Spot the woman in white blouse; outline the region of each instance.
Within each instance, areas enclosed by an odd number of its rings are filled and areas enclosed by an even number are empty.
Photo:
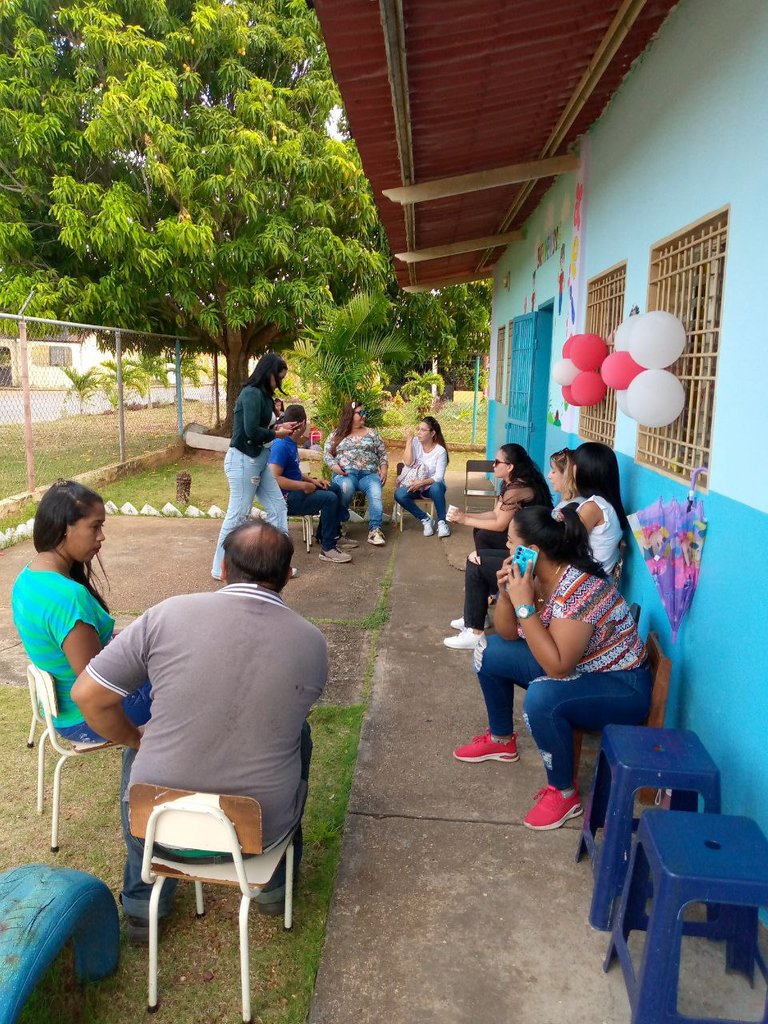
[[[448,462],[448,454],[444,438],[438,421],[433,416],[426,416],[420,421],[415,437],[411,430],[407,430],[403,460],[406,467],[394,495],[396,502],[422,523],[424,536],[432,536],[435,531],[435,522],[417,502],[417,498],[431,500],[434,504],[437,521],[437,535],[442,538],[450,536],[450,528],[446,521],[446,493],[445,474]]]

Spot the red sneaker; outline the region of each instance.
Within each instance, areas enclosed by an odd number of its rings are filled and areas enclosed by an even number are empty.
[[[549,784],[537,793],[535,799],[536,803],[523,820],[524,825],[535,830],[548,830],[560,827],[569,819],[582,814],[583,810],[577,790],[569,797],[564,797],[559,790]]]
[[[508,762],[520,759],[516,747],[516,733],[508,743],[499,743],[491,739],[490,729],[483,734],[473,738],[471,742],[454,750],[452,755],[459,760],[469,762],[480,762],[490,760],[495,760]]]

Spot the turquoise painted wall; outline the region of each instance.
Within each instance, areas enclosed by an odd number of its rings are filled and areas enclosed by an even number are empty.
[[[768,60],[768,5],[762,0],[723,4],[717,0],[683,0],[671,15],[586,139],[586,188],[582,283],[622,261],[627,260],[626,312],[634,302],[646,309],[650,248],[663,238],[722,207],[729,207],[728,249],[709,494],[703,495],[709,525],[699,587],[675,645],[660,601],[633,539],[629,538],[624,595],[642,605],[641,628],[656,630],[674,665],[667,724],[695,729],[722,769],[725,810],[754,816],[768,833],[768,667],[765,663],[768,632],[763,604],[768,550],[768,474],[765,469],[768,434],[763,419],[766,335],[762,296],[766,294],[763,248],[768,230]],[[627,511],[642,508],[659,498],[685,497],[686,486],[634,463],[636,424],[618,413],[616,445]],[[502,323],[509,307],[530,287],[529,256],[521,242],[509,250],[495,273],[494,312]],[[557,206],[574,181],[566,178],[553,187],[529,222],[527,238],[538,234],[548,203]],[[580,443],[577,434],[547,426],[547,451]],[[557,359],[565,336],[564,319],[556,317],[552,359]],[[509,294],[502,286],[507,269],[511,276]],[[553,384],[549,401],[556,403],[560,390]]]

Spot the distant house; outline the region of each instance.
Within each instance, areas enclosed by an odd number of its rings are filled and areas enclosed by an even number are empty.
[[[765,471],[765,343],[763,246],[768,222],[765,166],[768,159],[768,5],[762,0],[688,0],[634,4],[631,16],[617,0],[578,5],[456,1],[442,21],[433,20],[434,5],[403,2],[401,24],[387,24],[389,6],[344,0],[314,0],[351,126],[387,230],[399,281],[411,292],[492,276],[493,290],[488,454],[508,440],[524,444],[543,468],[552,451],[593,439],[614,447],[619,461],[626,508],[637,511],[658,499],[685,498],[692,469],[706,466],[700,481],[709,526],[698,588],[675,645],[658,592],[630,537],[624,593],[642,606],[641,628],[656,630],[674,665],[667,723],[695,729],[722,769],[726,811],[752,815],[768,830],[768,703],[762,657],[768,644],[768,626],[762,604],[768,555],[768,477]],[[608,337],[633,308],[670,311],[684,322],[688,345],[673,369],[686,389],[684,413],[669,426],[650,430],[623,414],[612,391],[599,405],[577,409],[567,404],[550,373],[569,335],[587,330]]]
[[[40,390],[67,389],[72,385],[62,369],[70,367],[81,373],[100,364],[107,356],[97,348],[95,333],[73,337],[70,333],[44,338],[28,338],[29,374],[31,388]],[[21,367],[18,338],[0,336],[0,388],[21,388]]]

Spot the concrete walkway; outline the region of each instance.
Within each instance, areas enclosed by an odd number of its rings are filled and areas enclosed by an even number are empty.
[[[592,886],[589,862],[574,863],[581,817],[557,830],[536,834],[520,822],[545,778],[540,758],[523,726],[519,727],[519,762],[468,764],[453,759],[451,749],[485,729],[484,707],[468,653],[449,650],[442,645],[450,620],[462,612],[463,576],[456,569],[472,545],[468,528],[458,528],[448,542],[425,538],[411,519],[400,541],[391,593],[391,618],[383,634],[349,808],[342,857],[309,1024],[556,1024],[629,1024],[629,1005],[620,969],[601,970],[608,938],[586,924]],[[700,946],[687,961],[681,997],[687,1010],[702,1009],[702,979],[715,978],[716,994],[705,999],[706,1012],[741,1017],[735,1006],[749,1007],[755,1020],[761,1017],[765,987],[752,992],[741,978],[725,977],[722,945],[685,939]],[[588,759],[582,771],[581,794],[587,796],[591,765]]]

